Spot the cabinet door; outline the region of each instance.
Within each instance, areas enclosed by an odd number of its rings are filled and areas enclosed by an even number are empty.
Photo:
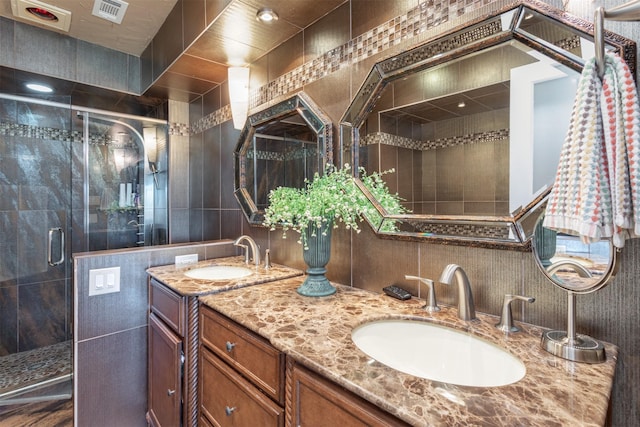
[[[292,392],[287,397],[287,410],[292,412],[288,422],[293,422],[293,426],[308,427],[325,427],[342,426],[346,427],[383,426],[407,426],[404,422],[379,409],[370,403],[324,378],[296,364],[291,364],[288,369],[291,376]]]
[[[152,313],[149,317],[149,354],[148,358],[149,366],[148,416],[152,425],[156,427],[175,427],[181,425],[181,410],[182,390],[181,386],[182,356],[182,340],[157,317]]]
[[[205,419],[212,425],[220,427],[232,426],[237,427],[280,427],[284,425],[284,410],[215,355],[201,346],[200,359],[201,378],[199,384],[200,390],[201,420]]]

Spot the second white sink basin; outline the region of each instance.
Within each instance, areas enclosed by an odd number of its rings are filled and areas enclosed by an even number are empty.
[[[248,276],[252,274],[253,270],[245,267],[218,265],[198,268],[186,271],[184,274],[190,278],[206,280],[232,280]]]
[[[457,385],[481,387],[494,387],[515,383],[525,376],[526,368],[520,360],[501,348],[475,336],[453,329],[422,321],[404,320],[383,320],[367,323],[352,330],[352,339],[356,346],[373,359],[396,370],[422,378]]]

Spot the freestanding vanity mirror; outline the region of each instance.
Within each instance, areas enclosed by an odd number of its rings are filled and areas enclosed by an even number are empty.
[[[481,246],[527,248],[543,201],[554,181],[560,151],[569,123],[577,82],[585,59],[593,56],[592,25],[539,2],[526,1],[488,17],[484,17],[374,65],[341,121],[341,162],[353,164],[356,175],[360,165],[369,173],[394,168],[397,173],[384,176],[388,186],[402,197],[410,214],[390,215],[377,205],[382,221],[369,221],[380,237],[410,240],[428,240]],[[620,53],[635,70],[635,42],[605,33],[606,48]],[[385,227],[385,222],[393,222],[395,227]]]
[[[280,186],[303,188],[305,179],[312,180],[315,173],[323,174],[326,164],[332,163],[333,153],[332,135],[333,131],[331,122],[318,106],[304,93],[299,93],[294,96],[249,116],[241,134],[234,152],[235,170],[235,195],[249,223],[257,225],[262,224],[264,217],[264,211],[267,206],[269,192]]]
[[[542,339],[542,347],[547,351],[557,356],[577,362],[596,363],[603,362],[606,358],[603,345],[591,337],[576,333],[576,295],[590,293],[600,289],[608,284],[617,271],[619,257],[610,239],[589,244],[583,243],[579,237],[556,232],[543,226],[544,214],[538,219],[533,237],[533,251],[537,265],[551,283],[568,292],[567,313],[567,331],[552,330],[544,333]]]

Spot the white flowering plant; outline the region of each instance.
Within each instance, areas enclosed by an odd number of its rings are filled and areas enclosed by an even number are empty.
[[[331,224],[333,228],[337,228],[342,224],[348,229],[360,232],[359,224],[365,217],[372,218],[380,217],[379,213],[355,183],[350,166],[346,164],[340,169],[330,164],[321,177],[317,172],[311,182],[306,178],[304,188],[279,187],[269,192],[269,204],[265,211],[263,224],[273,230],[282,225],[284,239],[288,230],[293,230],[300,234],[299,242],[307,249],[306,234],[307,229],[314,224],[313,233],[318,229],[322,229]],[[391,194],[382,176],[388,173],[394,173],[393,169],[379,173],[375,172],[367,175],[363,168],[360,168],[360,179],[365,186],[386,210],[393,215],[408,211],[401,204],[402,199],[396,194]]]

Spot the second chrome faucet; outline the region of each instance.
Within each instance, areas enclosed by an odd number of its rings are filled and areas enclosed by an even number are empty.
[[[243,235],[235,240],[234,245],[241,247],[245,249],[245,261],[248,265],[250,258],[249,253],[246,245],[243,245],[242,242],[245,241],[248,243],[251,249],[253,260],[256,267],[260,266],[261,259],[260,252],[259,248],[257,244],[249,235]]]
[[[468,321],[476,318],[475,309],[470,283],[468,278],[462,267],[456,264],[449,264],[444,269],[440,277],[439,282],[449,285],[453,283],[454,279],[457,284],[458,296],[458,316],[460,319]]]
[[[455,279],[457,283],[458,297],[458,318],[468,321],[476,318],[474,302],[469,280],[465,272],[459,265],[454,264],[450,264],[446,266],[441,275],[439,281],[444,284],[451,285]],[[429,295],[427,299],[427,303],[424,307],[427,312],[436,312],[440,310],[437,304],[434,286],[434,281],[417,276],[405,275],[405,279],[410,280],[417,280],[428,286],[429,290]]]

